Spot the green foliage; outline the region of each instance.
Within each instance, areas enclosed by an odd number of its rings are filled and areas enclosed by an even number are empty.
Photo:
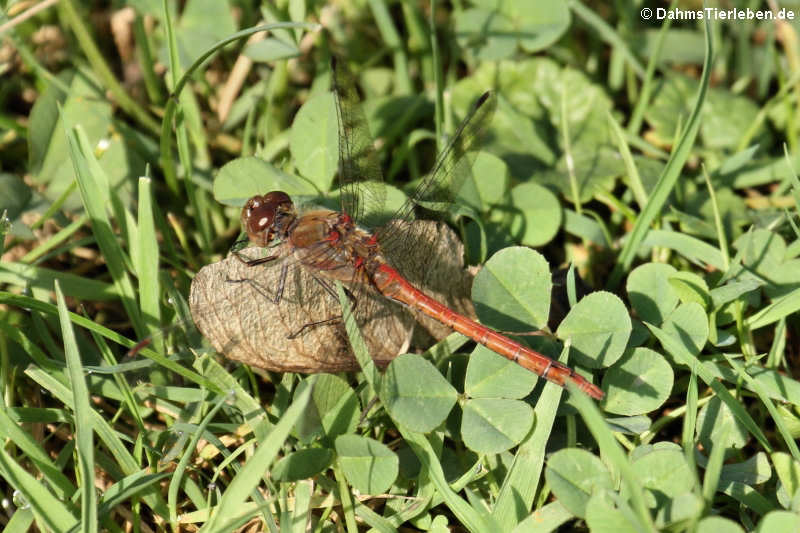
[[[0,233],[4,239],[0,264],[0,437],[0,490],[8,503],[4,531],[234,530],[241,527],[275,531],[428,531],[763,532],[800,531],[800,390],[796,369],[800,300],[800,153],[796,61],[775,21],[645,21],[637,7],[554,1],[346,2],[131,1],[125,8],[65,1],[16,19],[27,3],[10,3],[2,21],[6,47],[0,109]],[[373,147],[386,179],[386,202],[373,220],[386,220],[409,198],[478,96],[489,89],[496,111],[485,136],[465,159],[475,162],[452,206],[439,217],[460,233],[468,261],[479,268],[466,292],[479,321],[575,369],[606,394],[596,403],[570,385],[567,392],[486,348],[454,334],[436,343],[421,327],[398,341],[408,349],[381,369],[371,360],[377,341],[353,319],[367,303],[336,286],[343,311],[339,322],[309,324],[311,330],[334,327],[350,345],[362,371],[332,375],[275,374],[227,361],[193,329],[187,299],[194,272],[226,255],[239,234],[239,209],[250,196],[282,189],[303,205],[339,207],[340,140],[329,62],[333,53],[353,71],[372,139],[360,139],[355,148]],[[302,348],[317,355],[338,348],[309,342]]]
[[[340,435],[336,440],[335,446],[337,457],[342,469],[350,484],[360,492],[368,494],[378,494],[386,491],[393,483],[397,477],[399,461],[396,454],[380,442],[362,436],[352,435]]]

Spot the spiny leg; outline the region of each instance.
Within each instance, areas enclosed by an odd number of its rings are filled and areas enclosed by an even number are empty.
[[[278,305],[282,298],[288,271],[288,264],[281,265],[281,271],[277,289],[274,295],[270,296],[267,290],[263,287],[255,280],[251,278],[236,279],[226,278],[226,282],[231,283],[249,283],[253,289],[266,299],[271,301],[273,304]]]
[[[307,329],[318,327],[316,326],[338,323],[342,322],[342,315],[339,315],[325,319],[305,324],[298,330],[287,336],[288,339],[295,339]],[[311,276],[332,298],[337,299],[336,291],[325,281],[316,276],[312,275]],[[353,307],[355,307],[357,300],[349,289],[345,288],[345,292]]]

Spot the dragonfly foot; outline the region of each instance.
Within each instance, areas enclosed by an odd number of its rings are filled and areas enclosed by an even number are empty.
[[[287,335],[287,339],[292,340],[300,336],[305,330],[314,328],[319,326],[332,324],[342,321],[342,316],[340,315],[331,318],[320,321],[310,323],[303,325],[300,329],[295,332],[291,333]]]

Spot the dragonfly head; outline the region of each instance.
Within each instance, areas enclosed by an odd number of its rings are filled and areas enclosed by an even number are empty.
[[[250,198],[242,209],[241,218],[242,225],[246,232],[250,241],[259,246],[266,247],[276,236],[283,236],[288,229],[290,223],[296,216],[295,208],[291,199],[286,193],[279,191],[273,191],[263,195],[257,195]]]

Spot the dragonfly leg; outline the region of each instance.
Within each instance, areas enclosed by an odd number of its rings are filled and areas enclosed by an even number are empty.
[[[281,278],[277,289],[274,295],[271,295],[267,289],[256,281],[249,278],[238,279],[226,278],[226,283],[247,283],[264,298],[272,302],[273,304],[278,305],[282,298],[285,282],[285,268],[282,268]]]
[[[338,300],[338,296],[334,288],[327,282],[317,276],[313,276],[313,279],[322,286],[329,295],[336,300]],[[350,301],[352,307],[355,308],[357,303],[357,299],[353,293],[346,287],[344,287],[345,293]]]
[[[231,251],[235,257],[240,261],[248,266],[254,266],[270,262],[279,258],[280,257],[279,253],[261,258],[250,259],[245,256],[238,250]]]
[[[288,263],[284,263],[281,267],[281,271],[278,286],[274,296],[270,296],[265,288],[261,287],[254,279],[248,278],[238,279],[226,278],[226,282],[233,283],[250,283],[254,290],[255,290],[266,299],[270,300],[273,304],[278,305],[282,298],[288,271]],[[237,255],[237,258],[249,266],[252,266],[259,263],[251,263],[247,260],[243,259]],[[259,259],[254,261],[274,260],[278,256],[270,256],[272,257]]]
[[[338,323],[342,321],[342,315],[338,315],[322,320],[309,323],[304,325],[298,330],[289,334],[286,338],[291,339],[297,338],[301,333],[307,329],[313,328],[318,326]],[[318,277],[313,275],[311,276],[332,298],[337,298],[337,295],[333,287],[329,283]],[[353,307],[355,307],[357,300],[353,294],[349,289],[345,288],[345,292]]]
[[[284,263],[281,268],[279,283],[277,292],[274,299],[273,298],[273,303],[276,305],[281,301],[283,294],[286,280],[288,271],[288,264]]]
[[[230,249],[231,252],[236,253],[243,249],[244,248],[250,243],[249,238],[243,238],[233,243],[233,244]]]
[[[275,302],[277,296],[269,295],[268,290],[252,279],[246,278],[240,279],[226,278],[226,283],[247,283],[257,292],[266,299]]]
[[[300,336],[306,329],[311,329],[319,326],[337,323],[342,321],[342,316],[340,315],[319,321],[308,323],[304,325],[298,330],[287,335],[287,339],[291,340],[296,338]]]

